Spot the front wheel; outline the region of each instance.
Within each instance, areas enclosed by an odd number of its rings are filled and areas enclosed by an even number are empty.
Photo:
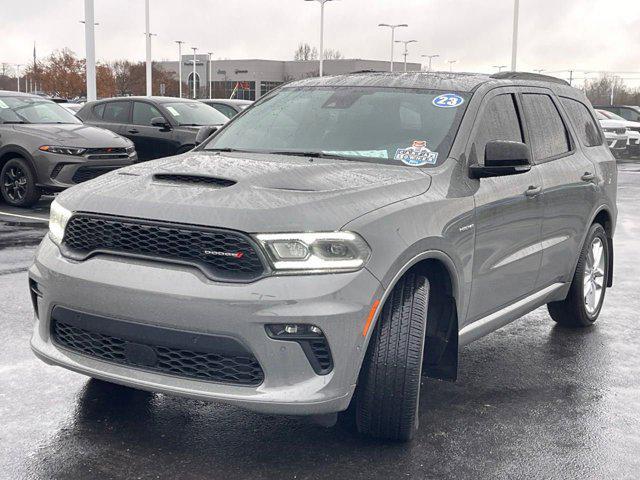
[[[359,432],[374,437],[400,441],[409,441],[413,436],[418,426],[418,409],[421,375],[429,296],[429,283],[426,277],[410,272],[395,286],[390,296],[385,303],[368,349],[356,393],[356,424]]]
[[[18,207],[30,207],[38,201],[41,195],[41,191],[36,185],[36,180],[28,163],[23,158],[14,158],[7,161],[0,172],[1,181],[0,188],[3,197],[7,204]]]
[[[571,286],[566,299],[562,301],[549,303],[548,310],[553,320],[559,324],[568,327],[584,327],[592,325],[598,318],[603,304],[608,282],[609,262],[609,242],[603,227],[597,223],[592,225],[583,246]]]

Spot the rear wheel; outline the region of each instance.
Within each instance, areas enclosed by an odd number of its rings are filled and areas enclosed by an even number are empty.
[[[418,409],[422,364],[429,295],[429,283],[426,277],[410,272],[395,286],[390,296],[385,303],[368,349],[355,398],[356,421],[358,432],[375,437],[400,441],[409,441],[413,436],[418,426]]]
[[[609,262],[609,252],[608,239],[603,227],[597,223],[592,225],[583,246],[571,286],[566,299],[562,301],[549,303],[548,309],[552,319],[561,325],[569,327],[584,327],[592,325],[597,319],[602,307],[608,282]]]
[[[13,158],[6,162],[0,173],[1,180],[0,185],[0,190],[5,201],[10,205],[20,207],[30,207],[38,201],[41,195],[41,191],[36,185],[36,179],[28,163],[23,158]]]

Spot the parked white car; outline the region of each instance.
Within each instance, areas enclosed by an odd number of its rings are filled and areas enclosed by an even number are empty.
[[[623,121],[627,128],[628,139],[627,144],[627,154],[634,156],[640,155],[640,122],[630,121],[610,111],[598,109],[597,112],[610,120]]]
[[[606,141],[615,156],[620,156],[627,151],[627,144],[629,139],[627,126],[625,121],[613,120],[608,118],[599,111],[596,111],[596,115],[604,133]]]

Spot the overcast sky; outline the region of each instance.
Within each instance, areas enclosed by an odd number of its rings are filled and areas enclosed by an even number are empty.
[[[326,5],[325,47],[339,49],[347,58],[389,59],[390,32],[378,27],[378,23],[409,23],[409,28],[398,30],[398,39],[416,39],[419,43],[410,45],[409,60],[419,62],[421,54],[441,54],[435,68],[448,69],[447,60],[457,60],[455,70],[492,72],[492,65],[510,65],[513,0],[337,0]],[[300,0],[151,0],[151,24],[154,60],[173,59],[178,55],[174,40],[185,40],[185,47],[198,46],[201,52],[214,51],[214,58],[291,59],[298,43],[305,42],[317,46],[319,31],[319,4]],[[556,71],[571,69],[597,71],[640,71],[640,0],[521,0],[519,69]],[[19,63],[30,61],[35,40],[39,57],[43,57],[55,50],[67,47],[84,56],[83,0],[0,0],[2,7],[2,34],[0,38],[0,62]],[[140,60],[144,58],[144,0],[95,0],[96,38],[96,54],[99,61],[124,58]],[[401,60],[398,47],[396,60]]]

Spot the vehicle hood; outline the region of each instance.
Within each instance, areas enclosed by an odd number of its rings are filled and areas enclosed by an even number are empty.
[[[421,169],[399,165],[386,165],[353,161],[256,154],[219,154],[211,152],[191,152],[186,154],[135,165],[118,170],[72,188],[59,195],[58,200],[63,206],[71,210],[227,228],[251,232],[322,231],[337,230],[353,219],[386,205],[424,193],[430,187],[431,177]],[[194,175],[235,181],[235,185],[223,187],[213,185],[159,180],[154,175],[156,174]]]
[[[72,147],[94,148],[125,147],[132,144],[131,142],[117,134],[108,130],[84,124],[19,124],[13,126],[16,132],[38,138],[42,145],[48,144]]]
[[[616,120],[606,119],[608,120],[599,120],[600,123],[603,128],[627,128],[627,122]]]

